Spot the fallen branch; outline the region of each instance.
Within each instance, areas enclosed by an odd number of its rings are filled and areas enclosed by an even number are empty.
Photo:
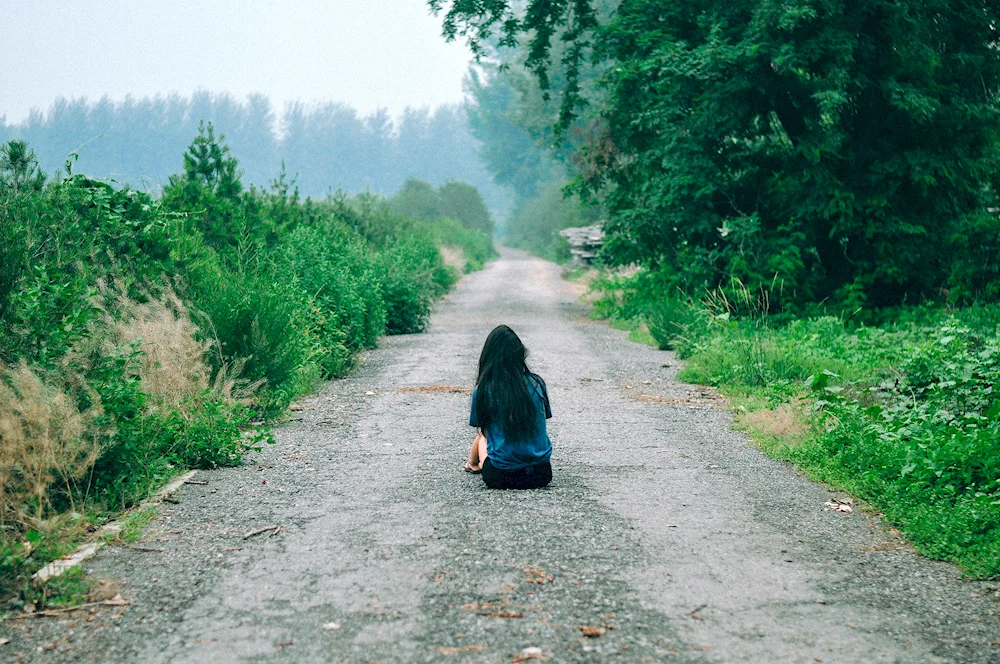
[[[165,552],[165,549],[152,547],[136,546],[127,546],[131,550],[142,552]]]
[[[42,617],[57,617],[65,613],[100,606],[129,606],[129,600],[126,600],[119,595],[111,599],[102,601],[85,603],[74,606],[54,609],[48,609],[27,613],[20,614],[17,618]]]
[[[276,535],[281,530],[281,526],[277,524],[270,525],[250,531],[243,535],[243,539],[245,540],[258,535],[271,531],[271,536]]]
[[[197,480],[189,479],[184,482],[185,484],[194,485],[207,485],[210,483],[207,481],[201,480]]]

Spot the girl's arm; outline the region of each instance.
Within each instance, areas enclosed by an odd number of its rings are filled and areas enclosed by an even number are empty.
[[[487,457],[487,451],[486,438],[481,429],[477,434],[472,444],[468,458],[464,468],[467,472],[480,472],[484,462]]]

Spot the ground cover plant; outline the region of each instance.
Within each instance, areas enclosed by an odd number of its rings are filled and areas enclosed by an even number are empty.
[[[769,293],[737,285],[695,300],[678,293],[666,297],[651,275],[641,273],[630,278],[606,279],[594,315],[616,318],[627,327],[645,326],[661,348],[673,348],[686,362],[680,379],[717,387],[733,401],[738,418],[768,454],[794,462],[813,477],[848,491],[882,514],[926,555],[960,564],[970,575],[1000,578],[1000,399],[994,390],[1000,375],[1000,307],[989,304],[948,311],[937,306],[884,312],[881,322],[856,323],[839,316],[780,317],[767,314]]]
[[[267,189],[243,186],[239,164],[210,124],[202,127],[160,198],[76,173],[73,155],[56,177],[45,178],[29,145],[15,140],[0,148],[0,548],[0,598],[14,606],[45,600],[29,576],[111,517],[133,506],[182,469],[232,465],[271,440],[267,425],[320,379],[344,375],[383,334],[419,332],[426,326],[433,302],[457,281],[461,272],[481,267],[495,252],[486,233],[449,218],[410,219],[376,196],[301,200],[292,180],[282,171]],[[447,253],[468,257],[458,269],[444,261]],[[481,201],[455,182],[459,200]]]

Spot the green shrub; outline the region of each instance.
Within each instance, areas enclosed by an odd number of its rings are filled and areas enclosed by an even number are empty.
[[[384,248],[378,258],[384,299],[386,307],[386,331],[390,334],[409,334],[423,331],[429,319],[433,300],[441,295],[457,281],[457,275],[445,265],[437,245],[428,235],[414,235],[398,241]]]
[[[462,271],[467,273],[479,270],[490,260],[496,257],[497,253],[491,238],[483,232],[467,228],[457,221],[447,218],[441,218],[421,225],[440,245],[459,249],[466,261]]]
[[[206,269],[195,275],[190,275],[191,283],[187,295],[195,309],[202,314],[201,327],[218,342],[218,352],[212,355],[213,368],[217,371],[224,366],[239,366],[242,377],[249,382],[262,381],[260,407],[263,414],[272,416],[282,412],[309,383],[311,364],[317,352],[315,341],[309,330],[313,302],[292,275],[280,274],[270,266],[249,266],[242,268],[229,268],[219,265],[214,269]]]
[[[319,362],[327,375],[338,376],[343,374],[361,349],[374,347],[378,338],[385,330],[385,305],[382,298],[382,287],[372,261],[372,254],[361,237],[351,228],[331,218],[325,218],[315,226],[302,226],[290,234],[280,248],[279,269],[295,275],[300,286],[311,294],[315,307],[313,320],[321,351]]]
[[[596,206],[584,207],[577,195],[567,196],[564,192],[566,185],[565,181],[548,182],[537,196],[521,201],[511,213],[503,232],[503,240],[507,245],[525,249],[544,258],[555,260],[569,258],[568,246],[557,233],[564,228],[600,224],[604,218],[604,211]]]
[[[978,577],[1000,576],[1000,398],[993,393],[1000,379],[1000,306],[978,305],[952,313],[925,306],[868,313],[864,318],[884,321],[877,327],[827,316],[796,319],[768,315],[768,293],[740,288],[739,284],[711,292],[698,302],[670,297],[669,279],[642,271],[631,277],[606,277],[598,283],[603,295],[596,310],[605,317],[646,322],[662,347],[671,346],[688,359],[679,377],[687,381],[717,386],[749,408],[778,408],[804,401],[814,421],[810,432],[785,443],[766,441],[765,450],[795,462],[815,477],[842,487],[884,513],[927,555],[956,562]]]

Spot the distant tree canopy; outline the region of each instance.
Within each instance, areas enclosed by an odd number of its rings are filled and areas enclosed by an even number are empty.
[[[481,142],[480,156],[495,182],[511,189],[511,207],[501,230],[504,242],[512,246],[521,247],[547,257],[555,257],[557,248],[561,243],[558,233],[562,228],[591,224],[604,215],[599,205],[584,210],[577,196],[562,197],[561,191],[577,171],[576,155],[586,136],[588,121],[578,116],[561,134],[562,140],[557,140],[555,124],[558,117],[558,106],[555,100],[545,98],[524,63],[525,55],[510,49],[500,49],[493,54],[493,58],[470,70],[466,85],[468,95],[467,112],[471,133]],[[578,79],[584,87],[580,94],[592,95],[597,72],[595,67],[585,67]],[[565,80],[556,73],[549,79],[553,90],[561,90]]]
[[[411,178],[407,180],[401,188],[389,201],[391,208],[398,213],[409,218],[430,221],[441,218],[449,218],[457,221],[467,228],[490,235],[493,231],[493,221],[482,195],[474,186],[459,181],[448,181],[436,189],[428,182]]]
[[[38,153],[42,170],[49,173],[61,166],[71,152],[78,151],[80,169],[95,177],[110,177],[125,183],[154,188],[166,184],[169,176],[178,170],[177,155],[183,153],[201,122],[211,122],[216,132],[225,134],[233,155],[240,160],[245,185],[266,186],[283,165],[303,195],[322,196],[339,188],[347,192],[369,191],[391,196],[409,176],[424,179],[436,186],[453,179],[470,182],[486,195],[490,208],[501,209],[505,202],[501,192],[490,180],[478,156],[479,143],[469,132],[464,109],[460,106],[442,106],[434,110],[409,109],[396,121],[384,110],[364,116],[345,104],[289,105],[279,121],[267,97],[255,94],[241,101],[230,96],[200,92],[188,97],[171,95],[114,102],[106,98],[96,101],[58,99],[45,113],[33,112],[25,121],[9,125],[0,117],[0,138],[24,138]]]
[[[493,230],[493,223],[484,198],[477,188],[466,183],[452,180],[444,183],[438,189],[441,216],[454,219],[462,223],[465,227],[483,232],[489,235]]]
[[[929,298],[963,300],[1000,295],[1000,228],[996,217],[1000,116],[997,105],[1000,82],[999,3],[990,0],[902,2],[886,0],[754,0],[738,3],[715,0],[622,0],[606,20],[596,20],[591,0],[529,0],[521,14],[507,0],[430,0],[431,7],[445,11],[445,34],[471,37],[478,52],[490,56],[490,44],[519,48],[542,88],[553,88],[553,71],[562,76],[560,111],[549,116],[552,126],[567,126],[575,117],[587,120],[588,138],[575,154],[579,191],[609,206],[609,258],[622,262],[638,261],[662,271],[690,291],[727,284],[735,277],[752,287],[784,283],[777,306],[829,299],[847,306],[883,306]],[[587,92],[578,84],[589,47],[604,67],[590,113],[580,112]]]

